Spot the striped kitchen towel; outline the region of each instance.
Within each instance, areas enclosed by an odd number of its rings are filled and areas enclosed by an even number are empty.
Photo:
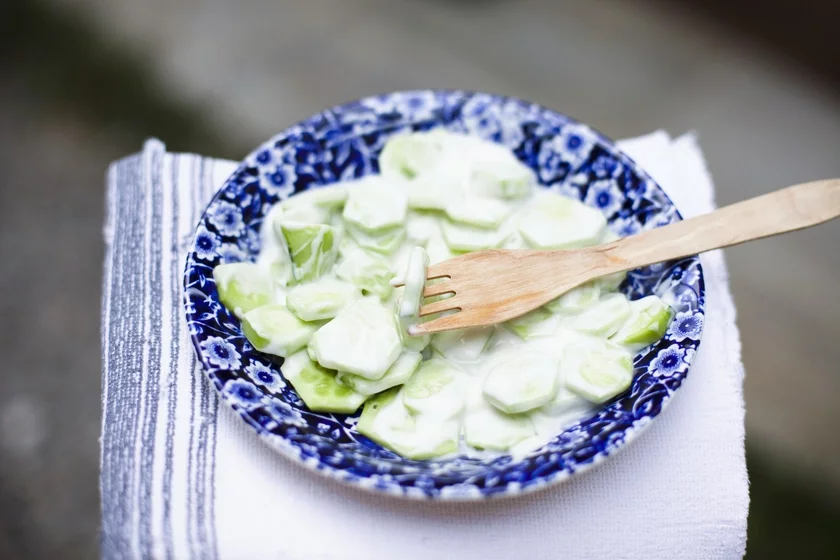
[[[748,492],[744,450],[743,373],[737,327],[721,251],[702,255],[707,287],[707,324],[694,367],[673,402],[639,440],[597,469],[555,488],[518,498],[478,504],[408,502],[362,493],[299,468],[264,445],[254,432],[224,406],[198,367],[183,314],[182,281],[186,255],[197,221],[212,196],[237,166],[234,162],[166,152],[163,144],[151,139],[140,153],[112,164],[108,177],[102,328],[103,373],[101,458],[102,550],[103,558],[260,558],[353,560],[451,558],[483,560],[521,558],[740,559],[745,551]],[[713,209],[713,188],[693,135],[673,140],[661,132],[621,143],[621,147],[653,175],[687,217]]]

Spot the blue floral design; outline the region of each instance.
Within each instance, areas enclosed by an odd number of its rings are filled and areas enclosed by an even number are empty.
[[[224,201],[217,201],[213,208],[208,220],[222,236],[234,236],[243,231],[245,226],[240,208],[232,203]]]
[[[222,394],[230,399],[232,403],[246,410],[251,410],[260,405],[263,395],[253,384],[241,379],[234,379],[226,382],[222,390]]]
[[[562,154],[563,159],[570,162],[576,167],[586,160],[595,142],[595,138],[590,128],[584,125],[576,124],[570,124],[562,129],[561,133],[555,139],[553,143],[553,147],[558,153]]]
[[[699,338],[704,326],[704,315],[698,311],[678,312],[669,327],[668,334],[673,340],[681,342],[687,339],[691,339],[695,340]]]
[[[650,364],[653,375],[660,377],[670,377],[676,374],[685,372],[690,364],[694,354],[694,350],[681,347],[679,344],[672,344],[666,348],[658,351],[655,358]]]
[[[207,376],[244,421],[282,454],[333,478],[376,491],[425,499],[471,499],[496,497],[531,491],[569,478],[601,462],[630,441],[662,411],[687,374],[701,336],[705,300],[703,278],[698,257],[632,271],[621,289],[633,299],[657,293],[678,311],[664,338],[636,357],[634,381],[628,391],[521,460],[506,456],[483,460],[460,457],[433,461],[409,461],[358,434],[356,416],[310,412],[282,374],[282,361],[256,351],[242,335],[238,320],[221,306],[212,276],[212,267],[235,259],[254,260],[259,250],[259,226],[271,206],[291,195],[317,186],[372,173],[378,168],[378,155],[389,136],[411,130],[427,130],[439,125],[454,131],[477,133],[504,145],[535,171],[541,185],[604,209],[611,230],[623,236],[681,219],[670,200],[634,162],[618,151],[612,143],[589,128],[555,112],[512,98],[455,91],[397,92],[353,102],[315,115],[271,139],[246,158],[209,206],[194,235],[185,273],[185,307],[190,335]],[[242,228],[229,204],[239,210]],[[613,198],[601,196],[607,190]]]
[[[201,342],[201,348],[209,363],[214,366],[222,369],[233,370],[238,369],[242,363],[240,361],[241,355],[237,350],[235,345],[223,338],[216,336],[211,336]]]
[[[605,216],[609,217],[621,209],[624,201],[624,197],[622,192],[618,188],[615,181],[607,179],[596,181],[590,184],[588,188],[585,200],[586,203],[599,209]]]
[[[244,368],[248,377],[256,384],[264,387],[268,390],[275,393],[286,387],[286,383],[280,374],[272,368],[261,362],[254,361]]]
[[[197,230],[193,247],[195,256],[198,260],[210,260],[217,256],[217,251],[220,245],[220,241],[217,235],[209,230],[202,224]]]
[[[600,155],[594,161],[591,168],[596,177],[603,178],[615,177],[621,170],[621,166],[615,158],[607,155]]]
[[[241,262],[248,260],[248,255],[236,245],[228,244],[223,244],[218,251],[218,255],[221,263],[225,263],[225,264]]]

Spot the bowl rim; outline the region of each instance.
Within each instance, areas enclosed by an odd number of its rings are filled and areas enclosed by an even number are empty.
[[[191,341],[205,378],[216,390],[218,399],[227,405],[228,409],[256,431],[259,439],[292,462],[327,479],[337,481],[345,487],[361,490],[365,493],[380,496],[385,495],[410,501],[431,502],[470,503],[516,497],[558,486],[579,473],[588,472],[619,452],[638,437],[669,404],[682,383],[671,393],[663,397],[659,412],[644,417],[646,421],[634,423],[624,429],[624,438],[621,443],[596,454],[587,462],[578,464],[573,471],[562,469],[541,476],[538,482],[524,486],[508,482],[502,491],[490,493],[482,492],[466,494],[441,492],[435,495],[425,492],[396,491],[379,486],[361,483],[366,478],[348,474],[314,458],[303,458],[298,450],[285,438],[254,425],[240,414],[235,404],[207,371],[214,369],[202,351],[199,334],[189,328]],[[190,309],[189,279],[191,270],[195,263],[193,258],[196,237],[201,224],[207,219],[208,211],[223,194],[235,177],[261,152],[272,147],[280,140],[290,137],[303,125],[321,117],[376,99],[414,95],[441,94],[462,95],[467,98],[480,95],[488,97],[499,104],[510,101],[527,105],[560,118],[568,124],[585,127],[615,152],[616,157],[632,167],[633,173],[655,187],[673,210],[674,222],[683,220],[682,214],[663,188],[643,167],[617,146],[616,142],[593,127],[548,107],[515,96],[465,89],[443,88],[429,88],[391,91],[369,95],[326,108],[294,123],[260,144],[239,161],[237,167],[208,201],[197,223],[185,261],[183,301],[187,323],[193,320]],[[705,284],[702,263],[697,259],[698,298],[705,299]],[[697,337],[696,348],[701,345],[704,322]],[[699,309],[701,316],[705,317],[705,304],[700,304]],[[688,365],[685,376],[691,371],[693,360]],[[416,119],[415,123],[426,121]]]

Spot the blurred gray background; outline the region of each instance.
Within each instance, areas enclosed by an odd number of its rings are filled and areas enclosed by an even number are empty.
[[[253,146],[298,120],[325,107],[368,94],[398,89],[437,87],[478,89],[524,97],[585,121],[616,139],[663,128],[675,135],[696,130],[717,186],[720,205],[803,181],[840,175],[840,49],[836,29],[840,8],[837,1],[762,2],[758,1],[550,0],[6,0],[0,3],[0,286],[2,380],[0,387],[0,558],[89,558],[98,555],[99,303],[101,281],[103,181],[108,162],[139,149],[144,138],[157,135],[173,149],[240,160]],[[727,251],[744,350],[751,499],[747,558],[840,558],[840,406],[840,296],[840,221],[817,228]]]

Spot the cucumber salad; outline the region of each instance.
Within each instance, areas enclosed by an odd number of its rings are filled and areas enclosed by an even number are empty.
[[[654,295],[630,302],[618,289],[623,273],[584,284],[531,313],[499,325],[418,336],[409,333],[418,320],[427,266],[466,252],[495,248],[563,249],[594,245],[614,239],[601,212],[578,201],[537,186],[534,173],[503,146],[474,137],[437,129],[389,138],[379,158],[380,174],[304,191],[275,205],[261,224],[262,249],[256,262],[221,264],[213,270],[220,301],[240,319],[243,333],[256,350],[284,358],[282,373],[311,411],[353,414],[362,409],[356,427],[361,434],[405,457],[420,460],[458,454],[479,457],[499,452],[523,457],[631,386],[634,353],[661,339],[673,317],[671,307]]]

